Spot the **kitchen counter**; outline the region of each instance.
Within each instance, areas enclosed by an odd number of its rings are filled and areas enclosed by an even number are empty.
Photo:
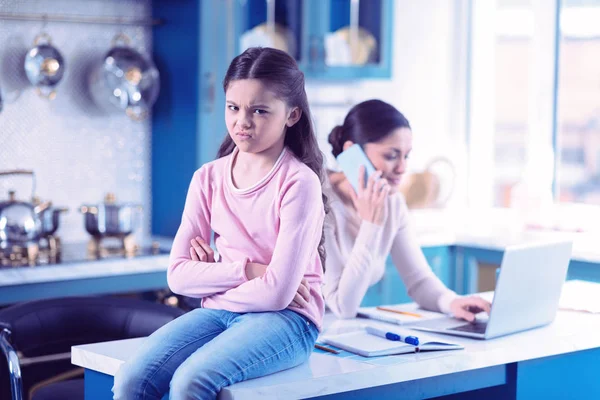
[[[30,299],[53,297],[63,295],[85,295],[166,289],[167,285],[165,272],[168,266],[168,254],[129,258],[122,258],[36,267],[4,268],[0,269],[0,304],[7,304]],[[503,209],[483,211],[447,210],[413,210],[411,214],[419,242],[422,247],[454,246],[497,251],[503,251],[507,246],[528,241],[570,239],[574,241],[572,260],[587,263],[600,265],[600,234],[532,231],[523,231],[516,222],[515,211]],[[168,238],[154,238],[161,242],[161,249],[169,249],[172,241]]]
[[[219,399],[297,399],[333,395],[349,391],[365,390],[353,394],[353,399],[390,398],[395,393],[403,393],[403,398],[427,398],[483,388],[515,385],[514,389],[503,393],[517,393],[509,398],[547,398],[550,393],[561,399],[567,392],[570,398],[594,397],[593,393],[600,394],[600,385],[594,373],[579,373],[587,368],[581,363],[588,363],[600,354],[600,336],[591,333],[600,330],[600,314],[560,311],[554,323],[545,327],[486,341],[432,334],[442,339],[465,345],[465,350],[409,354],[385,358],[388,362],[370,363],[364,357],[361,361],[324,354],[313,354],[308,362],[298,367],[268,376],[232,385],[221,391]],[[112,378],[120,366],[143,342],[144,338],[76,346],[72,350],[72,364],[86,368],[86,386],[93,390],[96,398],[109,398]],[[361,329],[365,323],[385,327],[389,325],[361,319],[337,320],[327,313],[324,323],[324,333],[339,333]]]
[[[171,244],[171,240],[160,238],[155,238],[160,244],[161,254],[154,255],[150,254],[128,258],[122,257],[114,257],[98,260],[76,260],[55,264],[19,267],[0,267],[0,305],[11,304],[21,301],[67,296],[86,295],[99,295],[103,294],[137,292],[159,290],[167,288],[166,271],[168,264],[168,254]]]

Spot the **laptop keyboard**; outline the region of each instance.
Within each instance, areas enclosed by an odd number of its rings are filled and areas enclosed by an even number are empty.
[[[456,327],[447,329],[452,330],[464,332],[475,333],[481,334],[485,333],[487,326],[487,322],[478,322],[474,323],[470,323]]]

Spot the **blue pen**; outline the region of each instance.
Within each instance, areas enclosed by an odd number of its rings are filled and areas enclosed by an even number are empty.
[[[386,331],[371,327],[372,326],[368,326],[364,329],[366,329],[367,333],[384,338],[389,340],[396,341],[401,341],[415,346],[419,346],[419,341],[418,337],[412,336],[402,336],[396,333],[390,332],[386,332]]]

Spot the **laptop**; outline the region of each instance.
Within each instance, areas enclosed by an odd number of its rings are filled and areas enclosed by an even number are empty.
[[[572,241],[533,243],[507,247],[504,253],[496,285],[490,314],[487,319],[477,319],[472,323],[450,317],[426,321],[410,325],[411,329],[482,339],[490,339],[547,325],[553,321],[557,312],[563,283],[565,282],[572,249]]]

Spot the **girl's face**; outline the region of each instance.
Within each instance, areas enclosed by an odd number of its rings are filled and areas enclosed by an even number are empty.
[[[399,186],[402,175],[406,172],[408,157],[412,149],[412,131],[408,128],[398,128],[378,142],[367,143],[363,147],[367,156],[375,168],[383,172],[383,178],[387,179],[389,185],[392,192],[397,191]],[[353,142],[347,141],[344,145],[344,149],[351,146]]]
[[[290,108],[260,81],[255,79],[233,80],[229,85],[226,92],[226,101],[225,120],[228,132],[234,142],[241,152],[259,153],[279,145],[283,146],[286,128],[293,126],[300,119],[301,113],[300,109],[296,107]]]

